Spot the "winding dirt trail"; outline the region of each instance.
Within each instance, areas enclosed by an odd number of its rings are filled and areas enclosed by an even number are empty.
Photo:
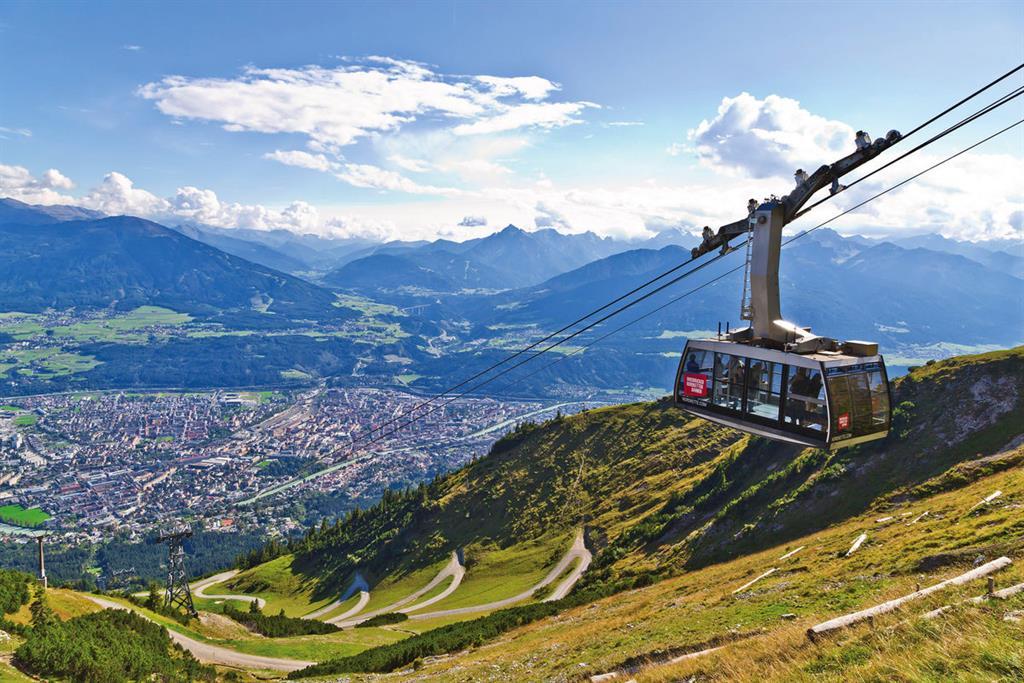
[[[356,606],[335,618],[341,618],[349,616],[356,613],[361,610],[369,599],[369,586],[364,577],[359,572],[355,572],[353,578],[345,592],[336,600],[329,604],[309,614],[303,616],[302,619],[317,619],[329,613],[340,606],[358,591],[361,594]]]
[[[568,551],[541,581],[522,593],[505,599],[480,605],[409,615],[411,619],[420,620],[497,610],[531,598],[538,591],[553,583],[575,560],[579,559],[579,564],[557,587],[548,599],[557,599],[566,595],[579,579],[592,560],[592,555],[585,545],[582,530],[579,530],[572,545]]]
[[[230,570],[212,576],[192,584],[191,589],[194,596],[207,599],[220,600],[235,600],[249,603],[256,602],[257,606],[262,610],[266,605],[266,601],[259,597],[244,595],[211,595],[204,592],[206,588],[230,579],[240,572],[237,570]]]
[[[400,611],[405,612],[411,609],[418,609],[436,601],[436,596],[410,608],[401,609],[407,605],[414,602],[432,590],[451,576],[453,582],[440,595],[449,594],[458,587],[465,573],[465,568],[457,551],[453,551],[449,561],[430,582],[420,589],[396,602],[381,608],[360,615],[354,619],[349,618],[351,614],[359,614],[353,610],[326,621],[343,628],[352,627],[375,616],[390,612]]]
[[[406,614],[423,608],[442,600],[455,591],[460,585],[465,575],[466,571],[465,567],[463,566],[457,553],[453,552],[452,559],[449,563],[435,579],[432,583],[436,586],[441,582],[437,579],[441,579],[451,576],[453,581],[441,592],[435,596],[409,607],[400,609],[399,611]]]
[[[171,639],[190,652],[201,662],[245,669],[262,670],[271,670],[289,672],[310,666],[313,662],[246,654],[193,639],[174,630],[165,628]],[[119,603],[92,595],[84,595],[88,599],[103,608],[130,611],[128,607]],[[136,613],[151,621],[148,617],[136,611]]]

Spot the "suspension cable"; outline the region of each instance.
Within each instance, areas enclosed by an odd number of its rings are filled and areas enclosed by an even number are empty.
[[[1024,123],[1024,118],[953,154],[917,173],[845,210],[812,228],[803,231],[783,242],[784,247],[885,195],[962,155]],[[709,286],[742,269],[742,264],[680,295],[563,356],[533,372],[514,380],[502,387],[503,390],[517,385],[526,379],[580,352],[667,307]],[[466,396],[477,389],[497,379],[501,374],[483,381],[466,391],[445,401],[420,416],[412,418],[388,432],[368,441],[363,447],[367,447],[394,434],[410,424]],[[632,303],[637,303],[662,290],[669,285],[683,279],[684,275],[648,294]],[[722,253],[705,263],[712,263],[728,254]],[[526,362],[526,360],[501,373],[505,374]],[[616,313],[614,313],[602,318],[606,320]],[[545,349],[534,356],[544,353],[550,349]],[[589,329],[599,323],[595,323],[584,329]]]
[[[841,186],[838,191],[820,199],[806,207],[793,216],[793,220],[797,219],[816,207],[840,194],[925,147],[950,134],[964,126],[1019,97],[1024,94],[1024,86],[1020,86],[986,106],[945,129],[901,155],[866,174],[845,186]]]
[[[416,404],[405,414],[410,415],[461,388],[477,379],[523,355],[590,318],[606,310],[695,261],[700,257],[688,259],[635,287],[628,292],[591,311],[538,340],[479,371],[473,375]],[[1022,63],[933,116],[904,135],[900,141],[904,140],[940,118],[1024,68]],[[896,159],[849,185],[846,189],[850,187],[938,139],[936,136]],[[400,420],[403,415],[398,415],[377,426],[366,429],[360,439],[368,437]],[[985,109],[962,121],[941,135],[947,134],[991,110]],[[832,197],[826,197],[798,213],[795,218],[800,216]],[[998,102],[988,106],[994,108],[1006,102]]]
[[[540,368],[507,383],[497,390],[497,394],[503,392],[517,385],[523,381],[585,350],[633,325],[742,269],[742,265],[733,268],[635,318],[545,365]],[[912,176],[809,229],[803,231],[783,242],[783,247],[825,226],[872,201],[886,194],[998,136],[1023,123],[1024,118],[1014,123]]]

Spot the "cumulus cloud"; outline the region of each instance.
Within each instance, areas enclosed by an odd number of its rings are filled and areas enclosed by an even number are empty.
[[[715,117],[703,121],[687,134],[701,163],[716,170],[759,178],[774,176],[790,176],[797,167],[813,170],[853,149],[854,129],[845,123],[824,118],[802,108],[797,100],[769,94],[763,101],[743,91],[739,96],[722,98]]]
[[[170,206],[169,202],[143,189],[135,187],[133,181],[126,176],[116,171],[107,174],[101,183],[80,200],[80,205],[112,215],[154,216],[167,211]]]
[[[420,63],[374,56],[361,62],[347,61],[334,68],[311,66],[299,68],[248,68],[237,78],[193,78],[172,75],[138,88],[139,96],[154,101],[161,112],[174,118],[219,122],[226,130],[302,134],[313,151],[335,151],[370,135],[395,131],[421,117],[464,122],[466,134],[529,127],[550,128],[577,122],[576,114],[593,104],[583,102],[541,103],[559,86],[541,77],[453,76],[439,73]]]
[[[488,223],[487,218],[483,216],[465,216],[459,221],[458,226],[463,227],[479,227],[486,226]]]
[[[44,172],[42,178],[43,183],[49,188],[67,190],[74,188],[74,182],[56,169],[51,168]]]
[[[0,197],[7,197],[31,204],[69,204],[75,202],[72,197],[62,194],[60,190],[67,190],[73,187],[72,181],[55,169],[50,169],[43,173],[41,177],[36,178],[26,167],[0,164]]]
[[[337,167],[336,163],[330,160],[322,154],[313,154],[299,150],[275,150],[274,152],[263,154],[264,158],[274,160],[287,165],[321,171],[329,171]]]
[[[1024,196],[1021,192],[1019,179],[1024,176],[1024,159],[1007,154],[988,154],[976,152],[960,157],[858,209],[842,220],[842,225],[859,232],[892,235],[905,231],[938,233],[960,239],[1024,239],[1024,233],[1014,220],[1024,209]],[[851,207],[910,175],[940,161],[942,157],[922,151],[907,160],[910,165],[900,164],[838,196],[834,201],[836,210]],[[864,168],[866,173],[883,162],[883,158]]]

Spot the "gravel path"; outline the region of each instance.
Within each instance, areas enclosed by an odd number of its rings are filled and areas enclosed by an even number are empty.
[[[356,619],[342,620],[348,618],[348,613],[326,621],[344,628],[354,626],[375,616],[386,613],[398,611],[406,611],[401,608],[414,602],[432,590],[449,577],[455,577],[459,583],[466,570],[461,562],[458,552],[452,552],[450,560],[430,582],[422,588],[396,602],[382,608],[360,615]],[[426,600],[425,604],[432,600]],[[416,608],[424,606],[420,605]]]
[[[410,615],[410,619],[420,620],[497,610],[531,598],[538,591],[553,583],[570,565],[574,560],[579,559],[580,563],[555,589],[555,593],[561,593],[560,597],[564,597],[589,565],[592,558],[590,551],[585,547],[582,530],[579,530],[573,543],[568,551],[541,581],[522,593],[505,599],[481,605]]]
[[[239,573],[238,570],[230,570],[212,576],[195,583],[190,587],[194,596],[208,599],[219,600],[235,600],[250,603],[255,601],[261,610],[266,606],[266,601],[259,597],[244,595],[211,595],[204,592],[206,588],[230,579]]]
[[[356,606],[351,610],[346,611],[343,616],[349,616],[358,612],[364,606],[369,597],[369,587],[365,579],[359,572],[355,572],[353,579],[344,593],[338,599],[319,609],[302,617],[304,619],[317,619],[329,613],[341,605],[350,598],[356,591],[360,591],[360,599]]]
[[[261,656],[243,653],[196,640],[171,629],[166,629],[171,639],[190,652],[201,662],[246,669],[263,670],[271,670],[288,672],[311,666],[313,662]],[[129,608],[119,603],[95,596],[85,595],[89,600],[104,608],[129,611]]]

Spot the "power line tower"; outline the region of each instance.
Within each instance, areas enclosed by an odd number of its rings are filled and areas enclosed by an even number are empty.
[[[193,536],[190,529],[185,528],[161,533],[158,538],[157,542],[168,544],[168,570],[164,606],[170,608],[181,606],[189,616],[199,617],[194,606],[188,582],[188,577],[185,565],[185,554],[183,546],[184,539]]]

